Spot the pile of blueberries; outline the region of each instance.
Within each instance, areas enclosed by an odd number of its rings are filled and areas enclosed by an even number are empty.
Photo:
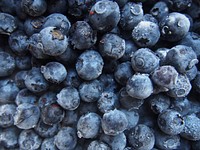
[[[200,66],[199,62],[200,56],[200,0],[73,0],[0,0],[0,150],[200,150]]]

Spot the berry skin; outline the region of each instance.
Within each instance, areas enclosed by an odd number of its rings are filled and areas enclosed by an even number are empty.
[[[185,122],[183,118],[180,113],[176,111],[171,109],[168,109],[163,112],[159,114],[157,121],[159,128],[165,133],[171,135],[176,135],[180,134],[183,130],[185,126]]]
[[[86,114],[81,116],[78,121],[77,126],[77,134],[79,138],[86,138],[84,139],[94,138],[98,135],[100,128],[101,124],[101,120],[99,115],[95,113],[88,113]]]
[[[155,139],[153,131],[147,126],[143,124],[140,124],[135,127],[131,129],[128,135],[128,140],[133,149],[142,150],[151,150],[153,148],[155,141]]]
[[[64,53],[68,46],[68,38],[63,34],[61,30],[60,30],[55,27],[47,27],[43,29],[40,31],[42,46],[43,44],[43,48],[42,50],[44,54],[51,56],[57,56],[62,54],[63,53]]]
[[[18,147],[18,139],[20,130],[17,129],[19,128],[17,128],[13,126],[13,127],[6,128],[1,131],[0,134],[0,138],[1,136],[0,141],[1,145],[5,147],[5,149],[12,149],[12,148],[14,149]]]
[[[104,63],[104,62],[100,54],[96,51],[92,50],[90,50],[83,52],[78,58],[78,59],[76,63],[76,70],[78,74],[82,79],[87,80],[93,80],[97,78],[101,75]]]
[[[114,73],[115,80],[120,84],[122,85],[126,85],[126,83],[131,76],[132,78],[132,76],[134,73],[130,62],[128,61],[126,62],[124,62],[118,65]]]
[[[102,93],[98,101],[97,102],[97,106],[100,111],[100,112],[104,113],[114,109],[118,107],[119,106],[119,102],[118,98],[116,94],[112,92],[106,92],[106,91]]]
[[[99,50],[103,57],[105,57],[117,60],[118,59],[122,57],[124,55],[125,51],[125,40],[118,36],[118,35],[110,33],[106,33],[108,34],[105,34],[102,38],[99,43]]]
[[[27,89],[26,88],[21,90],[20,90],[17,95],[15,99],[15,103],[18,105],[23,104],[21,103],[26,103],[35,104],[36,103],[38,99],[36,95],[35,95]]]
[[[183,117],[183,118],[185,122],[185,126],[182,132],[181,131],[181,136],[186,139],[189,140],[193,141],[197,141],[200,140],[200,133],[199,135],[200,129],[200,121],[199,117],[195,116],[197,115],[193,113],[191,114],[189,114]]]
[[[96,141],[93,141],[88,145],[87,150],[97,150],[101,149],[106,150],[111,150],[111,148],[105,143],[100,141],[94,140]]]
[[[143,11],[142,7],[142,3],[138,3],[128,2],[128,4],[127,2],[123,8],[122,7],[121,14],[120,25],[123,30],[133,30],[134,27],[142,20],[144,12]]]
[[[56,98],[56,93],[51,91],[47,91],[49,92],[46,92],[42,95],[41,96],[38,101],[38,105],[41,109],[42,108],[46,106],[50,105],[54,103],[56,103],[57,97]]]
[[[9,35],[15,30],[16,30],[17,26],[17,22],[15,18],[13,18],[15,17],[7,13],[2,13],[1,11],[0,16],[1,20],[0,25],[0,34],[4,34]]]
[[[82,100],[86,102],[93,102],[97,101],[100,97],[100,96],[103,91],[103,87],[102,83],[97,80],[91,80],[93,81],[83,82],[79,87],[79,92],[81,99]]]
[[[131,60],[131,64],[133,68],[134,71],[139,72],[146,73],[150,73],[154,71],[155,69],[159,67],[159,63],[160,59],[155,55],[155,53],[148,48],[141,48],[137,50],[137,51],[133,53]]]
[[[42,28],[43,26],[43,29],[47,27],[55,27],[60,30],[63,34],[64,35],[68,35],[69,30],[71,26],[71,24],[68,18],[64,15],[60,13],[54,13],[52,14],[51,14],[45,18],[44,22]]]
[[[60,128],[60,124],[49,125],[45,124],[41,119],[37,124],[37,125],[34,129],[37,134],[44,138],[50,138],[57,134],[57,132],[58,132]]]
[[[0,79],[0,103],[13,103],[16,96],[19,91],[19,89],[13,80],[6,78],[8,79]]]
[[[44,75],[40,72],[40,68],[32,67],[32,69],[28,71],[27,75],[25,79],[25,84],[28,90],[29,90],[36,93],[41,92],[43,92],[47,90],[49,86],[49,84],[45,79],[43,76]]]
[[[78,105],[79,107],[80,102],[80,98],[79,93],[77,89],[73,87],[68,87],[64,88],[56,95],[57,99],[57,103],[63,108],[67,110],[73,110],[77,109]]]
[[[148,74],[134,74],[128,81],[126,85],[126,91],[128,94],[129,95],[134,98],[140,99],[144,99],[150,96],[153,92],[153,86],[152,82],[149,77]]]
[[[55,138],[54,143],[59,150],[73,150],[76,146],[77,142],[77,138],[75,129],[70,127],[62,127],[55,137],[53,138]]]
[[[152,74],[151,78],[154,83],[161,87],[168,88],[166,89],[170,89],[174,88],[176,83],[177,83],[178,77],[178,73],[174,67],[169,65],[165,65],[163,66],[162,66],[155,70]]]
[[[97,34],[96,33],[90,26],[87,22],[83,21],[77,21],[75,24],[74,23],[70,29],[69,36],[70,34],[70,40],[74,48],[81,50],[88,49],[92,47],[96,42],[97,38]]]
[[[103,0],[101,1],[97,1],[92,7],[89,13],[89,21],[92,27],[97,30],[101,32],[105,32],[110,31],[115,27],[116,27],[120,20],[120,12],[118,4],[115,2],[107,0]]]
[[[31,1],[27,0],[22,0],[21,3],[21,7],[24,11],[25,13],[33,17],[39,16],[43,14],[46,10],[47,8],[47,4],[45,0],[35,0]]]
[[[18,88],[22,89],[26,87],[24,81],[25,83],[25,78],[27,74],[28,71],[22,70],[24,71],[20,71],[15,74],[15,79],[14,80]]]
[[[105,134],[109,135],[113,135],[113,136],[117,135],[121,133],[125,130],[127,129],[128,125],[128,121],[126,116],[122,111],[115,109],[113,110],[112,110],[108,112],[104,113],[101,123],[102,128]]]
[[[41,150],[58,150],[55,144],[54,143],[55,138],[54,137],[52,138],[45,138],[42,143],[41,146]]]
[[[194,52],[192,48],[184,45],[178,45],[176,46],[171,48],[171,49],[167,54],[166,59],[166,63],[170,64],[170,65],[174,66],[179,73],[184,73],[182,74],[186,73],[186,71],[190,69],[198,63],[200,61],[198,61],[196,53]]]
[[[184,38],[188,32],[190,27],[190,22],[188,18],[184,15],[180,13],[175,12],[171,12],[173,13],[170,13],[161,20],[159,24],[160,28],[161,36],[162,39],[167,41],[174,42],[178,41]]]
[[[0,66],[0,77],[5,77],[11,75],[14,71],[16,66],[14,57],[12,57],[9,53],[5,52],[0,52],[0,63],[1,61]]]
[[[169,96],[176,98],[180,97],[184,97],[188,95],[189,94],[192,87],[190,82],[186,75],[181,75],[180,73],[177,79],[177,81],[174,87],[167,92]]]
[[[14,125],[14,117],[13,119],[16,110],[16,106],[13,104],[4,104],[0,105],[0,127],[5,128],[9,127],[13,125]]]
[[[45,66],[41,66],[41,72],[44,76],[44,78],[48,81],[52,83],[54,83],[58,84],[65,80],[65,79],[67,75],[67,71],[64,65],[58,62],[51,62],[47,63]]]
[[[28,130],[22,130],[19,136],[19,137],[18,141],[20,150],[27,150],[27,149],[31,150],[35,150],[39,148],[42,142],[42,141],[41,137],[34,132],[34,130],[30,129]]]
[[[156,23],[148,21],[142,21],[140,22],[139,22],[137,26],[133,29],[132,33],[132,37],[134,41],[138,46],[143,47],[151,47],[155,45],[158,41],[160,37],[160,34],[159,27]]]
[[[48,105],[42,108],[41,113],[41,118],[44,123],[48,125],[52,125],[60,123],[63,120],[64,116],[64,110],[57,104],[50,104],[52,105]]]
[[[23,103],[17,106],[19,107],[16,108],[16,112],[14,116],[14,126],[15,124],[18,128],[23,129],[29,129],[34,128],[37,124],[40,117],[40,111],[39,107],[33,104],[25,103]]]

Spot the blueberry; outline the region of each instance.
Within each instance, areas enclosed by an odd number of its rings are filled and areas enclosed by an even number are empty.
[[[125,40],[125,53],[124,54],[119,60],[123,62],[130,61],[133,53],[138,49],[134,42],[131,40]]]
[[[156,23],[148,21],[142,21],[140,22],[139,22],[137,26],[133,29],[132,33],[132,37],[134,41],[138,46],[143,47],[151,47],[155,45],[158,41],[160,37],[160,34],[159,27]]]
[[[190,22],[188,18],[184,15],[180,13],[175,12],[171,12],[173,13],[170,13],[161,20],[159,24],[160,28],[161,36],[162,39],[167,41],[174,42],[178,41],[184,38],[188,32],[190,27]]]
[[[47,55],[52,56],[57,56],[62,54],[63,53],[64,53],[68,46],[68,39],[65,34],[62,33],[62,31],[55,27],[47,27],[45,28],[40,31],[41,37],[41,42],[43,47],[42,52]]]
[[[168,88],[166,89],[170,89],[174,88],[176,83],[177,83],[178,77],[178,73],[174,67],[169,65],[165,65],[163,66],[162,66],[155,70],[152,74],[151,78],[154,83],[161,87]]]
[[[72,124],[72,126],[76,125],[79,118],[78,112],[75,110],[66,110],[65,113],[65,115],[62,121],[62,126],[71,126]]]
[[[15,17],[7,13],[2,13],[1,11],[0,16],[1,20],[0,27],[0,34],[4,34],[9,35],[15,30],[16,30],[17,26],[17,22],[15,18],[13,18]]]
[[[93,141],[88,145],[87,150],[96,150],[100,149],[107,150],[111,150],[111,149],[106,143],[99,141],[95,140]]]
[[[193,114],[189,114],[183,117],[183,118],[185,122],[185,126],[182,132],[181,131],[181,136],[185,138],[186,139],[193,141],[195,141],[200,140],[200,133],[199,135],[200,129],[200,119],[195,115],[197,114],[191,113]]]
[[[27,149],[31,150],[35,150],[39,148],[42,142],[41,136],[40,138],[34,131],[35,130],[30,129],[28,130],[22,130],[19,136],[18,142],[19,144],[19,148],[22,150],[27,150]]]
[[[55,138],[54,137],[52,138],[45,138],[42,142],[41,146],[41,150],[58,150],[55,144],[54,143]]]
[[[144,99],[150,96],[153,92],[153,85],[151,79],[150,79],[148,74],[135,74],[130,78],[129,79],[126,85],[126,90],[128,94],[129,95],[134,98],[140,99]]]
[[[14,116],[14,126],[15,124],[18,128],[23,129],[29,129],[33,128],[37,125],[40,115],[40,111],[39,107],[33,104],[25,103],[23,103],[17,106],[19,107],[16,108],[16,112]]]
[[[4,104],[0,105],[0,127],[5,128],[9,127],[13,125],[14,125],[14,117],[13,119],[16,110],[16,106],[13,104]]]
[[[21,70],[27,70],[31,69],[32,65],[31,67],[31,56],[29,55],[25,55],[27,56],[17,56],[16,59],[16,67]]]
[[[170,107],[170,97],[166,95],[162,94],[164,93],[160,93],[156,95],[153,95],[150,97],[148,99],[151,109],[154,113],[159,114],[166,110]]]
[[[70,45],[68,45],[67,50],[66,48],[65,52],[60,55],[55,57],[57,61],[58,61],[67,66],[70,64],[74,64],[75,63],[78,56],[78,52],[71,48],[73,47]]]
[[[180,11],[178,12],[185,10],[190,7],[191,7],[192,1],[193,0],[178,0],[170,1],[172,0],[167,0],[167,4],[168,4],[170,9],[174,11]]]
[[[24,11],[24,12],[33,17],[39,16],[45,13],[45,12],[47,8],[47,4],[45,0],[35,0],[31,1],[27,0],[21,0],[21,7]]]
[[[104,113],[109,112],[109,111],[119,107],[119,102],[118,97],[115,93],[111,92],[105,92],[107,91],[103,92],[100,96],[100,97],[97,102],[97,106],[100,111],[100,112]]]
[[[64,65],[58,62],[53,62],[53,61],[48,63],[44,66],[41,66],[41,72],[46,80],[52,83],[54,83],[58,84],[65,80],[65,79],[67,75],[67,71]]]
[[[112,150],[124,150],[125,147],[127,143],[127,141],[126,137],[124,133],[120,133],[120,134],[114,136],[103,134],[100,136],[100,140],[103,142],[104,142],[109,145]]]
[[[155,133],[155,143],[156,147],[157,147],[164,150],[173,149],[178,149],[180,145],[180,136],[178,135],[169,135],[164,133],[159,130],[156,130]]]
[[[52,137],[57,134],[60,128],[60,125],[59,124],[49,125],[45,124],[41,119],[34,128],[35,132],[39,135],[44,138],[48,138]]]
[[[92,47],[96,42],[97,38],[97,34],[96,33],[90,26],[87,22],[83,21],[76,21],[78,22],[74,23],[70,29],[70,32],[69,32],[71,44],[72,44],[74,48],[81,50],[88,49]]]
[[[180,113],[176,111],[171,109],[168,109],[159,114],[157,121],[159,128],[165,133],[171,135],[176,135],[180,134],[183,130],[185,126],[185,121],[183,120],[185,120],[181,115]]]
[[[126,116],[122,111],[115,109],[113,110],[112,110],[108,112],[104,113],[103,117],[101,122],[102,128],[105,134],[110,135],[117,135],[121,133],[125,130],[126,130],[128,125],[128,121]]]
[[[104,63],[104,62],[100,54],[96,51],[92,50],[90,50],[83,52],[78,58],[78,59],[76,63],[76,70],[78,74],[82,79],[87,80],[91,80],[95,79],[101,75]],[[90,72],[89,74],[87,73]]]
[[[196,54],[199,59],[200,56],[200,49],[199,51],[200,41],[199,43],[200,39],[200,35],[194,32],[188,32],[188,33],[182,40],[178,42],[178,44],[187,46],[192,48]]]
[[[186,75],[189,80],[190,81],[194,80],[198,72],[198,70],[196,66],[193,66],[191,69],[187,70],[185,74],[186,74]]]
[[[60,129],[60,130],[55,137],[54,143],[59,150],[73,150],[75,147],[77,143],[77,138],[75,129],[70,127],[64,127]]]
[[[0,77],[3,77],[11,75],[14,71],[16,66],[14,57],[12,57],[9,53],[5,52],[0,52],[0,63],[1,61],[0,68]]]
[[[126,116],[128,121],[128,125],[127,130],[131,130],[129,129],[133,128],[138,124],[139,120],[139,113],[135,110],[131,110],[121,109],[121,111],[125,113]]]
[[[194,88],[196,92],[200,93],[200,72],[198,71],[196,76],[193,82],[192,81],[193,88]]]
[[[67,0],[59,0],[55,1],[53,0],[49,0],[48,2],[47,0],[48,8],[47,6],[47,11],[49,14],[56,13],[60,13],[65,14],[68,8],[67,7]]]
[[[47,90],[49,86],[48,82],[45,79],[40,71],[40,68],[33,67],[31,70],[29,70],[25,79],[25,84],[28,90],[29,90],[36,93],[39,92],[43,92]]]
[[[172,49],[164,48],[166,47],[162,48],[159,48],[155,51],[155,55],[159,57],[160,61],[159,64],[160,62],[160,66],[165,65],[166,65],[166,59],[167,53]]]
[[[169,96],[177,98],[178,97],[184,97],[188,95],[189,94],[192,87],[190,82],[186,75],[182,75],[180,74],[177,79],[177,82],[176,82],[174,87],[167,92]]]
[[[79,92],[81,99],[82,100],[86,102],[93,102],[97,101],[100,97],[102,92],[103,92],[103,86],[101,82],[97,80],[91,80],[93,81],[82,82],[80,86],[79,87]]]
[[[28,41],[27,43],[28,38],[24,32],[19,30],[18,30],[14,32],[10,35],[8,40],[10,48],[11,48],[13,52],[19,55],[23,55],[27,53],[28,51],[27,52]]]
[[[142,150],[151,150],[153,148],[155,141],[155,137],[153,131],[147,126],[143,124],[138,124],[137,126],[131,129],[128,135],[128,137],[127,137],[130,144],[133,149]]]
[[[158,25],[158,20],[151,14],[145,14],[142,19],[141,21],[147,21],[152,22]]]
[[[19,130],[15,127],[8,127],[10,128],[6,128],[1,131],[0,136],[1,137],[0,140],[1,145],[2,145],[7,149],[12,149],[13,147],[13,149],[18,147],[18,142]]]
[[[97,1],[92,7],[89,13],[89,21],[91,25],[94,29],[102,32],[106,32],[111,30],[115,27],[116,27],[120,20],[120,12],[118,4],[115,2],[107,0],[103,0],[101,1]]]
[[[16,96],[19,91],[19,89],[13,80],[6,78],[8,79],[0,79],[0,103],[13,103]]]
[[[79,87],[82,81],[77,72],[75,69],[76,68],[71,68],[67,70],[69,71],[68,72],[66,78],[63,82],[65,86],[69,86],[77,88]]]
[[[78,121],[77,126],[77,134],[79,138],[87,138],[85,139],[93,138],[97,137],[98,134],[100,129],[101,123],[101,119],[99,115],[95,113],[91,112],[81,116]]]
[[[169,11],[169,9],[166,3],[162,1],[158,1],[158,2],[154,4],[155,5],[151,8],[150,12],[154,17],[160,21],[161,19],[162,21],[162,18],[168,15]]]
[[[73,110],[77,109],[78,105],[79,107],[80,102],[80,98],[79,93],[77,89],[73,87],[68,87],[64,88],[56,95],[57,99],[57,103],[63,108],[67,110]]]
[[[126,93],[126,89],[124,86],[119,92],[119,101],[122,107],[123,107],[128,110],[139,109],[140,107],[144,102],[144,100],[142,99],[132,98],[134,97],[129,96],[127,92]]]
[[[139,72],[146,73],[150,73],[154,71],[155,69],[159,67],[159,61],[160,59],[156,56],[154,52],[148,48],[142,48],[138,49],[135,53],[133,53],[131,60],[131,64],[134,70],[134,71]]]
[[[115,80],[120,84],[122,85],[126,85],[126,83],[131,76],[132,78],[132,76],[134,73],[130,62],[128,61],[126,62],[124,62],[118,65],[114,73]]]
[[[28,42],[28,46],[27,48],[29,51],[35,58],[40,59],[48,58],[48,56],[42,52],[45,51],[42,49],[44,49],[41,39],[41,34],[37,33],[36,33],[34,34],[29,38]]]
[[[55,27],[60,30],[62,31],[63,35],[67,35],[71,26],[71,24],[68,18],[64,15],[60,13],[52,13],[54,14],[49,14],[51,15],[47,16],[43,24],[43,28],[50,27]]]
[[[98,108],[96,104],[97,103],[93,103],[83,102],[83,100],[80,104],[78,111],[79,116],[82,115],[84,115],[91,112],[98,113],[99,113]]]
[[[27,35],[30,36],[34,34],[35,33],[39,33],[41,30],[43,26],[44,20],[45,22],[45,17],[43,16],[38,16],[40,17],[28,18],[26,19],[24,23],[24,29]]]
[[[60,123],[63,120],[64,116],[64,111],[58,104],[54,103],[55,104],[51,104],[46,106],[42,108],[41,113],[41,118],[44,123],[48,125],[52,125]]]
[[[42,95],[41,96],[38,101],[38,105],[41,109],[42,108],[46,106],[50,105],[54,103],[56,103],[57,97],[56,98],[56,93],[52,91],[48,91],[46,92]]]
[[[122,8],[121,12],[120,25],[122,29],[123,27],[123,30],[133,30],[134,27],[142,20],[144,12],[143,11],[142,7],[142,3],[138,3],[128,2],[128,4],[127,2],[123,8]]]
[[[36,103],[38,99],[39,98],[30,91],[26,88],[25,88],[21,90],[20,90],[16,96],[15,101],[16,104],[19,105],[23,103],[36,104]]]
[[[190,69],[198,63],[198,60],[196,55],[192,48],[184,45],[178,45],[176,46],[171,48],[171,49],[167,54],[166,58],[166,62],[171,65],[174,66],[179,73],[184,73],[188,70]]]
[[[110,33],[106,33],[108,34],[105,34],[102,38],[99,43],[99,50],[103,57],[105,57],[113,59],[118,59],[122,57],[124,55],[125,51],[125,40],[120,37],[117,35]]]

